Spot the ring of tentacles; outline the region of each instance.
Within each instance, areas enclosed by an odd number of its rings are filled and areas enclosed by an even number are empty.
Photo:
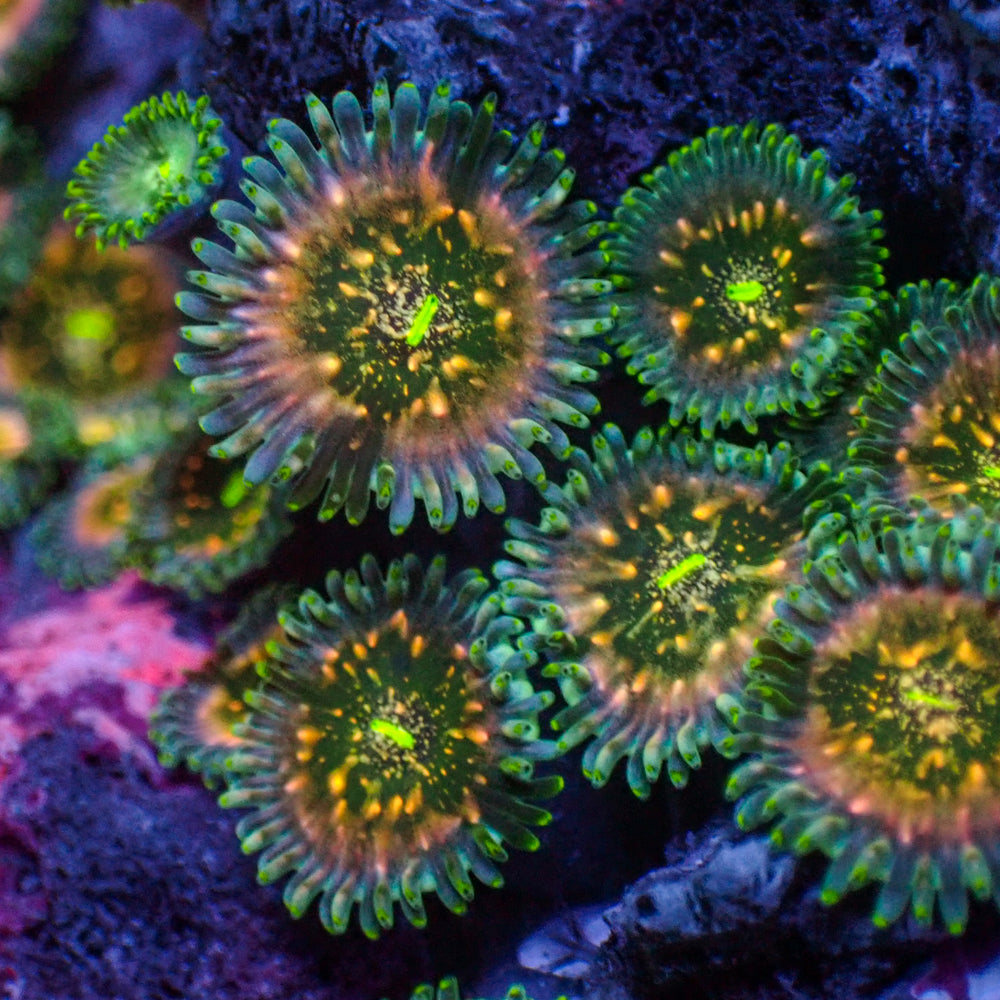
[[[803,156],[801,142],[778,125],[716,128],[677,151],[626,193],[615,212],[614,233],[603,245],[611,253],[613,278],[623,286],[620,320],[611,336],[641,384],[649,386],[644,402],[669,402],[671,423],[696,422],[707,437],[717,424],[741,423],[754,434],[759,416],[782,412],[799,415],[819,411],[863,362],[868,313],[875,307],[874,290],[882,283],[879,211],[859,212],[850,174],[834,179],[822,150]]]
[[[263,884],[290,874],[283,897],[292,914],[299,917],[318,896],[320,920],[331,933],[345,932],[355,908],[362,931],[371,938],[393,925],[395,907],[419,927],[428,920],[422,896],[433,891],[450,910],[462,914],[473,895],[472,875],[491,887],[503,884],[497,864],[507,857],[506,845],[533,851],[539,842],[531,827],[546,824],[551,815],[532,801],[556,793],[563,785],[559,776],[534,777],[531,758],[538,731],[537,712],[552,701],[548,693],[535,693],[525,674],[527,659],[509,644],[517,624],[499,613],[499,601],[485,594],[489,583],[479,571],[465,570],[446,583],[444,559],[435,559],[425,572],[415,556],[391,563],[384,578],[373,557],[365,557],[358,571],[329,574],[327,599],[310,590],[301,597],[297,615],[279,615],[286,637],[268,645],[269,657],[261,669],[267,684],[245,695],[254,712],[233,731],[242,742],[227,761],[230,788],[220,799],[222,805],[253,808],[236,827],[245,852],[263,851],[257,871]]]
[[[628,784],[637,795],[647,797],[665,762],[671,783],[680,788],[701,762],[701,751],[729,733],[714,704],[720,692],[739,686],[740,669],[782,586],[810,545],[841,520],[826,503],[834,483],[824,465],[802,472],[786,447],[748,449],[717,442],[708,447],[688,436],[664,443],[646,429],[628,446],[617,427],[608,424],[593,440],[594,459],[578,449],[570,458],[573,468],[560,503],[544,510],[539,525],[509,521],[506,551],[518,561],[500,561],[494,568],[507,611],[524,619],[528,629],[518,644],[544,660],[543,675],[557,677],[566,705],[551,721],[559,735],[549,750],[555,756],[585,742],[582,771],[595,786],[604,785],[617,763],[625,759]]]
[[[419,498],[433,527],[446,530],[463,511],[502,510],[506,499],[497,472],[546,487],[546,472],[531,447],[539,442],[561,457],[569,447],[562,425],[585,426],[598,401],[577,383],[592,382],[608,355],[587,341],[612,327],[611,281],[599,277],[608,254],[590,247],[606,230],[592,202],[565,203],[574,175],[557,149],[540,156],[543,127],[537,123],[515,149],[510,132],[493,130],[496,97],[487,96],[475,113],[440,84],[426,107],[413,84],[401,84],[393,99],[382,82],[373,91],[370,130],[358,100],[347,91],[335,95],[331,111],[314,96],[306,104],[319,147],[297,126],[283,118],[270,122],[268,143],[281,169],[262,157],[247,159],[243,189],[255,208],[223,200],[212,211],[236,252],[198,239],[193,251],[211,270],[190,275],[201,291],[181,293],[179,306],[200,322],[181,331],[200,350],[177,357],[196,390],[225,400],[201,421],[207,433],[226,436],[215,448],[222,456],[251,452],[244,473],[253,484],[275,475],[295,478],[291,504],[298,508],[323,492],[319,513],[324,520],[343,508],[353,524],[366,516],[372,494],[398,533],[411,522]]]
[[[772,841],[800,855],[816,848],[830,856],[821,896],[829,904],[868,882],[880,883],[872,918],[880,927],[897,920],[909,905],[918,922],[931,923],[937,908],[950,932],[961,933],[968,919],[968,894],[1000,903],[1000,719],[997,651],[1000,647],[1000,531],[994,522],[974,527],[943,523],[929,544],[921,526],[850,532],[806,569],[804,579],[789,588],[747,668],[748,680],[744,695],[719,699],[739,731],[731,746],[752,752],[733,772],[726,795],[739,801],[736,819],[745,829],[773,819]]]

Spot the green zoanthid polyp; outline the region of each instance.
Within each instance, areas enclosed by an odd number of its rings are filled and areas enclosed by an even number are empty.
[[[266,483],[248,488],[237,464],[219,461],[208,454],[212,441],[195,425],[188,432],[178,434],[155,455],[153,465],[133,499],[134,511],[128,522],[129,562],[145,580],[183,590],[193,597],[224,590],[233,581],[266,564],[280,541],[291,531],[290,519],[284,507],[283,486]]]
[[[63,491],[44,506],[29,528],[29,538],[40,567],[66,588],[92,587],[108,582],[124,569],[129,563],[129,525],[144,514],[136,500],[150,476],[157,454],[170,445],[171,439],[194,414],[190,406],[182,406],[173,392],[156,390],[130,398],[126,404],[109,408],[107,419],[98,418],[91,429],[102,428],[103,440],[84,439],[90,449]],[[81,245],[67,234],[70,248],[81,251],[99,260],[107,261],[109,254],[99,258],[93,247]],[[113,247],[110,257],[122,253]],[[59,395],[66,400],[65,389]]]
[[[219,163],[229,152],[218,133],[222,124],[212,111],[206,95],[193,100],[182,90],[174,95],[166,91],[161,98],[154,96],[127,111],[121,125],[113,126],[74,169],[75,176],[66,184],[69,201],[64,217],[77,220],[76,235],[80,237],[93,230],[98,250],[116,241],[124,248],[134,241],[140,241],[168,216],[203,200],[222,178]]]
[[[57,578],[65,589],[97,586],[110,580],[125,568],[128,550],[127,525],[134,512],[134,496],[149,474],[152,458],[141,454],[127,461],[120,458],[112,465],[105,465],[102,458],[103,448],[95,451],[74,478],[63,495],[47,504],[32,524],[30,537],[38,552],[38,563],[45,572]]]
[[[430,983],[421,984],[414,989],[409,1000],[463,1000],[457,980],[450,976],[441,980],[436,987]],[[531,1000],[527,990],[519,984],[511,984],[502,997],[497,996],[495,1000]],[[487,998],[476,998],[468,997],[464,1000],[487,1000]],[[561,996],[556,1000],[566,1000],[566,996]]]
[[[821,895],[828,904],[868,882],[881,883],[872,918],[882,927],[898,919],[909,906],[920,923],[931,923],[937,908],[951,933],[962,933],[968,920],[968,893],[1000,903],[1000,579],[998,524],[981,520],[975,525],[943,524],[929,544],[923,525],[848,533],[805,570],[805,579],[789,587],[748,668],[745,694],[719,700],[739,731],[731,745],[752,752],[730,778],[726,795],[738,799],[737,820],[745,828],[773,819],[772,842],[800,854],[819,848],[831,858]]]
[[[1000,282],[983,274],[965,294],[950,282],[903,286],[894,309],[902,333],[896,350],[884,352],[874,380],[860,400],[856,434],[847,452],[851,465],[845,472],[845,482],[863,482],[868,488],[868,502],[882,501],[900,509],[918,503],[946,518],[972,504],[994,513],[1000,507]]]
[[[549,752],[558,754],[586,741],[582,770],[595,786],[603,785],[618,762],[626,759],[626,778],[636,795],[647,797],[665,762],[672,784],[683,786],[708,744],[718,745],[728,731],[714,704],[719,693],[738,686],[741,666],[784,583],[806,551],[805,535],[817,540],[828,523],[826,498],[834,482],[824,465],[803,473],[787,447],[744,449],[718,442],[705,446],[689,436],[659,442],[649,430],[640,432],[629,449],[618,427],[607,425],[593,441],[594,459],[578,449],[570,457],[573,468],[558,505],[544,509],[538,527],[519,521],[509,521],[506,549],[518,562],[502,561],[494,567],[507,613],[521,616],[529,628],[518,644],[545,659],[543,674],[557,677],[566,705],[551,722],[559,736]]]
[[[551,815],[532,801],[555,794],[562,786],[561,777],[534,777],[539,712],[553,696],[535,692],[526,675],[527,658],[511,646],[519,624],[502,614],[483,574],[468,569],[446,583],[444,559],[435,559],[425,571],[413,555],[392,563],[384,577],[371,556],[362,561],[360,571],[328,575],[328,598],[306,590],[297,613],[278,616],[286,635],[267,647],[269,656],[261,669],[266,684],[246,696],[253,710],[245,724],[233,727],[240,744],[227,762],[229,787],[221,804],[254,809],[236,827],[246,852],[262,851],[258,877],[266,884],[290,873],[283,897],[292,914],[299,917],[318,896],[320,921],[332,933],[344,932],[356,907],[362,931],[371,938],[393,925],[396,906],[417,927],[427,922],[423,895],[433,891],[451,911],[462,914],[473,895],[472,875],[491,887],[503,884],[497,864],[507,858],[506,845],[533,851],[539,842],[530,827],[547,824]]]
[[[778,125],[716,128],[679,150],[627,192],[615,212],[612,236],[603,244],[612,256],[612,274],[623,287],[620,321],[611,336],[641,384],[650,386],[644,400],[669,402],[671,423],[696,422],[707,437],[715,426],[740,422],[754,434],[759,416],[783,412],[800,416],[820,409],[864,359],[866,316],[875,307],[874,289],[882,283],[879,211],[859,212],[850,191],[853,177],[830,178],[827,158],[820,150],[803,157],[800,141]]]
[[[291,585],[269,584],[252,594],[243,605],[237,618],[216,638],[211,657],[197,672],[189,674],[182,683],[163,692],[151,716],[149,736],[158,749],[160,762],[169,768],[183,763],[201,774],[207,787],[215,787],[225,773],[225,761],[242,742],[235,730],[236,725],[245,722],[251,710],[243,697],[244,691],[258,687],[263,683],[256,673],[256,664],[266,657],[266,642],[279,639],[284,636],[276,616],[281,608],[293,608],[297,594]]]
[[[587,341],[614,325],[613,282],[601,277],[608,255],[593,245],[607,231],[591,202],[566,203],[574,175],[559,150],[540,153],[544,128],[536,123],[516,148],[509,132],[494,130],[495,96],[488,96],[475,112],[439,84],[426,107],[415,85],[402,83],[392,99],[384,82],[373,91],[370,129],[358,100],[347,91],[335,95],[331,110],[314,96],[306,104],[318,144],[284,118],[270,122],[268,143],[280,168],[265,158],[249,157],[242,187],[255,210],[226,200],[212,210],[236,253],[199,239],[193,250],[210,269],[190,274],[201,291],[182,293],[178,305],[202,324],[186,327],[182,335],[203,350],[177,356],[180,369],[193,377],[196,391],[226,399],[201,421],[208,433],[227,436],[215,449],[226,456],[252,451],[244,471],[249,482],[294,475],[293,506],[302,506],[322,492],[321,519],[343,509],[354,524],[365,516],[373,493],[396,532],[410,524],[419,498],[433,527],[446,531],[463,511],[502,510],[506,499],[497,472],[546,486],[546,474],[531,446],[543,443],[558,457],[570,446],[561,425],[585,426],[598,401],[577,383],[591,382],[608,355]]]
[[[42,392],[73,410],[78,438],[84,446],[112,437],[124,405],[158,382],[168,370],[176,326],[172,297],[176,284],[170,261],[147,247],[134,247],[127,253],[114,246],[100,255],[93,246],[76,240],[67,226],[59,222],[48,234],[40,260],[28,284],[16,294],[0,318],[0,378],[13,389]]]
[[[144,247],[128,255],[115,251],[99,257],[91,247],[81,246],[61,223],[50,231],[39,263],[28,285],[13,299],[0,324],[3,340],[0,350],[5,375],[13,384],[51,391],[69,399],[86,401],[132,392],[162,376],[169,367],[168,331],[172,326],[171,292],[174,286],[172,270]]]

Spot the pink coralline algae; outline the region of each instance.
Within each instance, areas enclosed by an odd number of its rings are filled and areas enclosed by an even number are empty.
[[[12,623],[0,632],[0,787],[11,769],[21,745],[34,736],[58,726],[75,723],[91,729],[98,741],[153,763],[154,757],[145,737],[149,714],[161,689],[180,683],[185,670],[197,669],[208,653],[205,644],[176,636],[167,598],[137,584],[134,575],[128,574],[105,588],[65,596],[55,590],[45,609]]]
[[[9,808],[5,790],[26,771],[20,750],[34,737],[76,725],[90,731],[93,752],[131,757],[147,773],[158,774],[154,753],[145,738],[148,716],[162,689],[179,683],[185,671],[199,667],[207,655],[206,644],[176,636],[168,598],[143,586],[130,573],[103,589],[66,595],[52,586],[43,610],[8,621],[0,614],[0,937],[20,933],[44,919],[48,903],[43,892],[24,890],[20,874],[33,867],[41,849],[32,831],[29,817]],[[46,795],[40,786],[35,795]]]

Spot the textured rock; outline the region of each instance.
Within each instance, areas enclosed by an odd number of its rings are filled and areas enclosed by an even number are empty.
[[[809,864],[798,868],[792,859],[772,854],[764,837],[744,839],[728,825],[704,830],[690,839],[686,855],[637,881],[604,915],[611,934],[598,953],[583,995],[590,1000],[643,1000],[673,995],[718,1000],[793,1000],[868,997],[894,983],[904,969],[921,960],[929,945],[944,935],[906,925],[886,931],[875,930],[864,906],[841,906],[829,911],[819,903]]]

